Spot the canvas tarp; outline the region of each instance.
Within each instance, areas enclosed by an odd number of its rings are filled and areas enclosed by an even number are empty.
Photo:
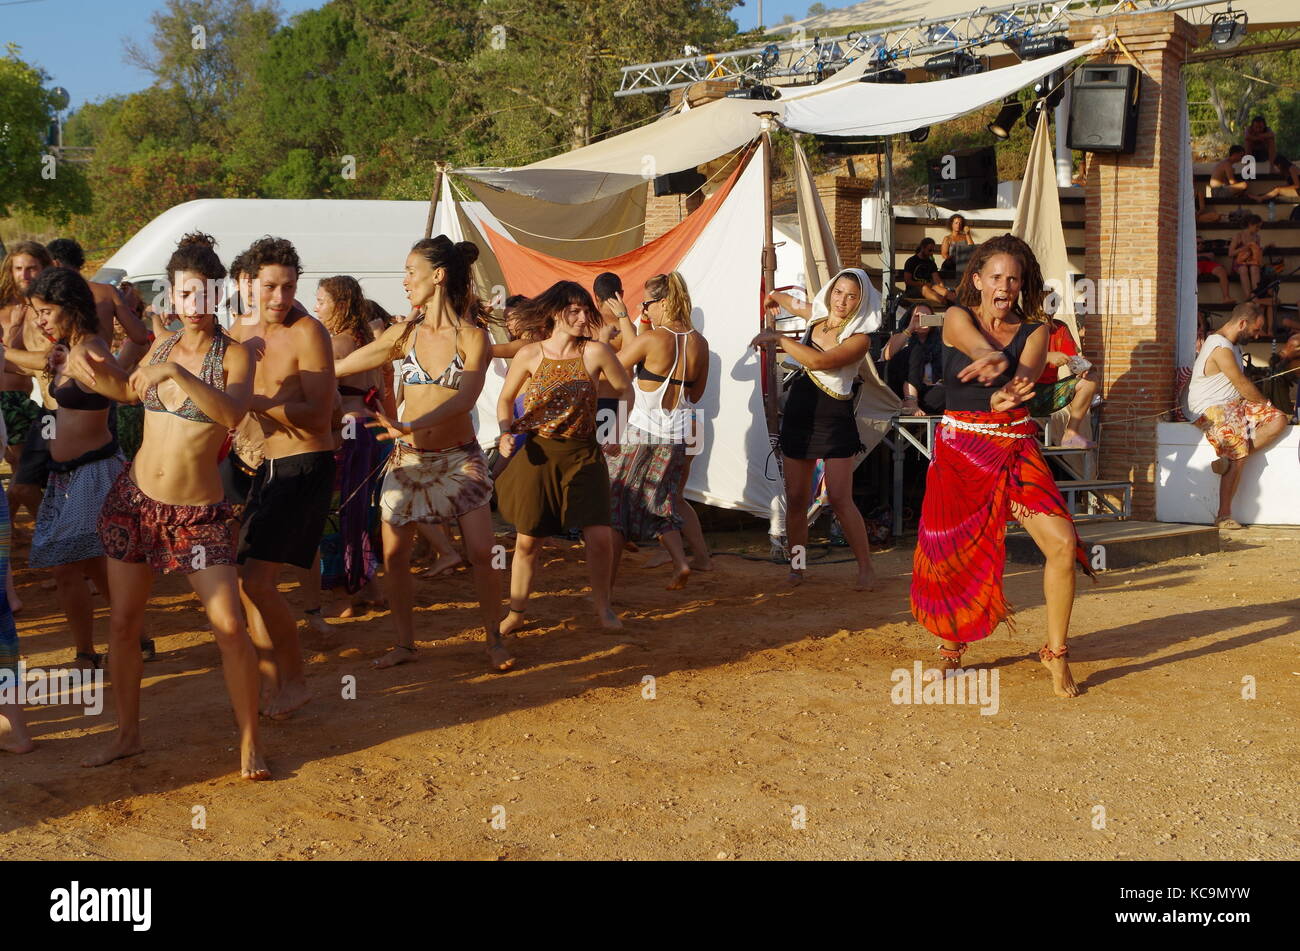
[[[637,187],[658,176],[697,167],[748,144],[761,130],[757,112],[770,111],[791,131],[852,137],[903,132],[952,119],[1006,97],[1072,60],[1099,50],[1105,38],[1069,51],[972,76],[886,87],[854,81],[852,77],[830,77],[821,84],[785,91],[780,100],[764,101],[723,98],[667,117],[613,137],[519,168],[461,168],[457,173],[500,188],[565,204],[583,203]]]
[[[1050,124],[1044,117],[1036,124],[1025,172],[1010,233],[1022,239],[1031,247],[1038,261],[1045,282],[1060,296],[1056,317],[1068,325],[1077,342],[1079,336],[1074,313],[1073,278],[1068,258],[1062,225],[1054,155],[1051,138]]]
[[[496,188],[468,178],[465,182],[473,194],[492,214],[515,241],[524,246],[550,255],[576,261],[592,261],[613,257],[636,249],[643,244],[646,207],[646,188],[632,188],[584,204],[560,204]]]

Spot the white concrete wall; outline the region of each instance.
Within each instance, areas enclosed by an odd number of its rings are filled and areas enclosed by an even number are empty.
[[[1212,525],[1218,506],[1219,477],[1209,469],[1216,455],[1200,430],[1189,423],[1159,423],[1158,428],[1158,458],[1156,516],[1158,521]],[[1291,426],[1281,438],[1266,450],[1249,456],[1232,508],[1232,516],[1242,524],[1300,525],[1300,426]]]

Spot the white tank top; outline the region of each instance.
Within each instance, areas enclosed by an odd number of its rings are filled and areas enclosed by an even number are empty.
[[[663,404],[664,392],[670,380],[674,378],[680,365],[684,375],[685,361],[685,340],[679,345],[678,337],[687,338],[694,330],[680,333],[669,330],[674,339],[674,356],[672,365],[664,380],[653,390],[643,390],[638,381],[633,382],[635,397],[634,404],[629,417],[630,424],[654,437],[658,441],[687,443],[694,426],[695,406],[689,399],[684,385],[679,386],[676,400],[673,408],[665,408]]]
[[[1195,361],[1187,395],[1189,418],[1195,421],[1210,407],[1240,400],[1242,396],[1234,385],[1222,371],[1209,376],[1204,375],[1209,356],[1218,348],[1230,349],[1238,367],[1244,362],[1241,349],[1220,334],[1211,334],[1205,339]]]

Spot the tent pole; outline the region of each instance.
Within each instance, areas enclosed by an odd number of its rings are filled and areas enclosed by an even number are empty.
[[[895,317],[894,285],[893,276],[895,254],[894,248],[893,179],[892,136],[886,134],[884,138],[883,159],[884,170],[880,220],[882,272],[882,301],[887,313],[882,314],[882,328],[893,330]]]
[[[762,330],[776,331],[775,315],[766,308],[766,295],[772,292],[775,286],[776,252],[773,240],[771,127],[775,113],[759,113],[762,124],[760,157],[762,162],[764,209],[764,240],[762,260],[764,301]],[[764,406],[769,438],[780,467],[779,440],[779,415],[777,361],[778,352],[774,344],[764,348],[766,356],[764,391]]]
[[[438,162],[436,175],[431,194],[424,235],[425,239],[432,238],[436,209],[440,193],[445,164]]]

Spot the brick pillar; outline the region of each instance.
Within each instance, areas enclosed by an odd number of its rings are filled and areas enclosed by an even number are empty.
[[[842,267],[861,267],[862,222],[861,218],[862,200],[871,193],[873,186],[870,180],[856,177],[836,176],[815,179],[818,194],[832,228]]]
[[[1152,520],[1155,514],[1156,418],[1117,422],[1157,414],[1175,403],[1177,295],[1175,262],[1168,250],[1178,248],[1179,162],[1187,143],[1179,138],[1181,68],[1195,40],[1195,29],[1175,13],[1150,13],[1102,21],[1104,30],[1116,33],[1141,66],[1137,143],[1134,155],[1090,153],[1086,186],[1085,269],[1097,293],[1081,324],[1086,329],[1085,353],[1101,373],[1101,392],[1105,398],[1099,478],[1133,481],[1133,517]],[[1096,20],[1072,26],[1070,37],[1078,44],[1091,40]],[[1129,63],[1121,52],[1106,54],[1102,61]],[[1108,428],[1107,419],[1118,421]]]
[[[644,242],[648,243],[669,231],[703,203],[705,195],[699,190],[691,195],[670,195],[659,197],[654,196],[654,180],[647,183],[646,215]]]

